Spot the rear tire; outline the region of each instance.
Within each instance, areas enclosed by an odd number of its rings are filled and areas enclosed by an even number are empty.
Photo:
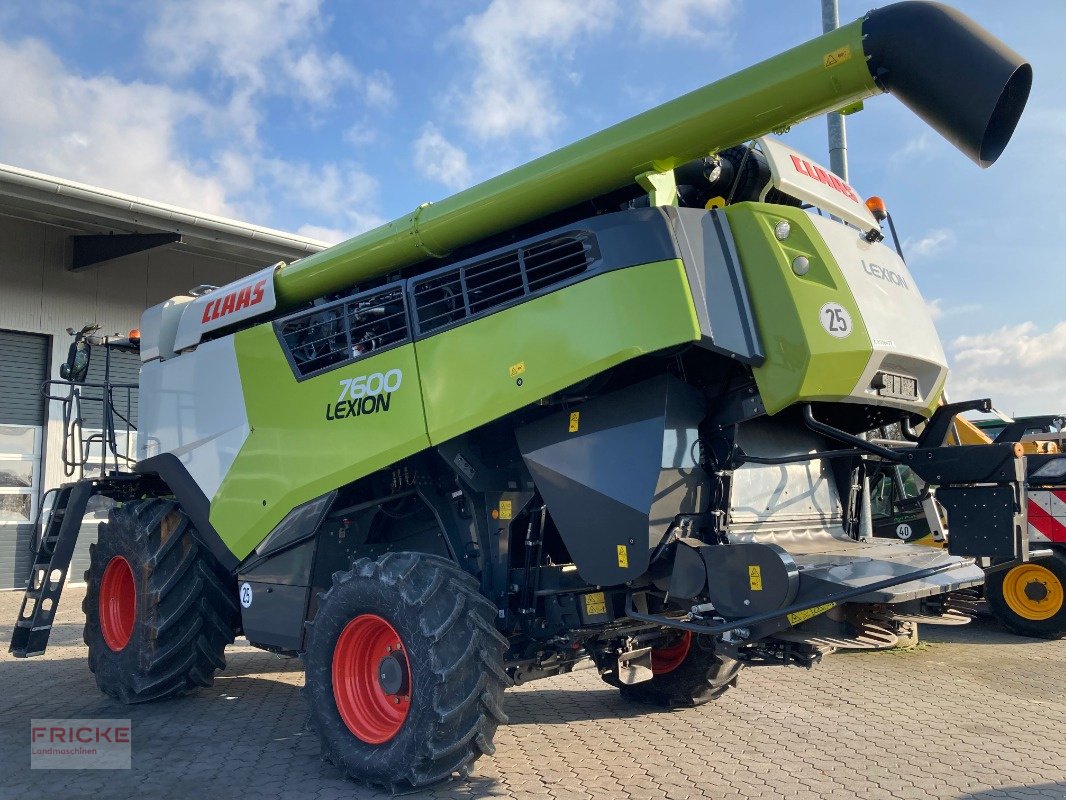
[[[124,703],[138,703],[174,697],[198,687],[211,686],[215,672],[225,667],[224,648],[233,642],[239,614],[231,579],[200,544],[189,520],[174,500],[153,498],[112,508],[107,523],[101,523],[98,541],[90,547],[90,565],[85,574],[87,589],[83,604],[85,616],[84,640],[89,649],[89,666],[101,691]]]
[[[1057,639],[1066,634],[1066,554],[1056,550],[1051,557],[1021,564],[1004,572],[994,573],[987,578],[984,589],[989,608],[1000,622],[1013,633],[1034,638]]]
[[[736,685],[739,673],[743,666],[742,662],[714,654],[712,638],[685,632],[673,644],[652,649],[652,665],[654,674],[653,679],[630,685],[620,684],[613,673],[604,678],[619,688],[622,697],[628,700],[667,708],[682,707],[695,707],[714,700]]]
[[[436,556],[404,552],[356,561],[349,571],[334,573],[332,589],[320,596],[317,613],[308,626],[305,693],[309,703],[311,722],[321,737],[323,756],[356,780],[400,790],[430,785],[457,773],[467,774],[478,757],[495,752],[491,741],[499,724],[507,722],[502,709],[503,691],[510,681],[501,665],[508,641],[495,629],[496,607],[479,593],[478,582],[452,562]]]

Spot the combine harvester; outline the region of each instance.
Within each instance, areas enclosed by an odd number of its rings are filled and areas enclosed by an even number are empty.
[[[311,719],[327,757],[352,777],[393,787],[422,786],[467,770],[492,747],[507,684],[564,673],[585,657],[628,697],[670,705],[703,703],[734,685],[742,667],[814,664],[829,649],[878,637],[893,619],[937,620],[945,593],[983,580],[980,564],[1024,562],[1024,458],[1012,445],[889,449],[859,435],[903,419],[945,427],[960,406],[936,407],[946,376],[945,356],[915,283],[854,188],[765,134],[890,91],[983,168],[996,161],[1012,134],[1030,89],[1031,69],[1019,56],[958,12],[934,3],[900,3],[328,250],[205,293],[176,297],[145,312],[141,326],[139,459],[131,469],[66,485],[47,524],[11,647],[17,657],[43,653],[86,499],[99,493],[117,501],[93,551],[84,606],[90,666],[102,691],[126,703],[168,698],[209,683],[238,632],[259,647],[304,658]],[[951,551],[858,541],[857,508],[869,456],[906,464],[933,486],[952,519]]]

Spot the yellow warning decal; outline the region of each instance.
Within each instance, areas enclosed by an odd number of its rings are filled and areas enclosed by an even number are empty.
[[[501,500],[499,503],[499,518],[503,520],[508,520],[512,519],[512,501],[507,501]]]
[[[584,596],[585,612],[587,616],[592,616],[601,615],[606,613],[606,605],[604,592],[587,594]]]
[[[836,50],[826,54],[823,58],[823,68],[830,68],[851,59],[851,49],[850,45],[846,45]]]
[[[569,420],[568,433],[575,433],[579,431],[580,416],[580,412],[574,410],[569,416]]]
[[[628,568],[628,554],[626,545],[617,545],[617,562],[619,567],[624,568]]]
[[[791,625],[796,625],[828,611],[834,607],[837,603],[828,603],[816,606],[800,611],[788,614],[787,619]]]
[[[763,588],[761,574],[761,567],[758,565],[749,565],[748,568],[749,581],[750,589],[754,591],[761,591]]]
[[[509,369],[509,375],[511,378],[515,378],[523,374],[526,370],[525,366],[524,362],[519,362],[513,365]]]

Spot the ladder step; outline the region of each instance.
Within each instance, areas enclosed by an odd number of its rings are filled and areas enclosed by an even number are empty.
[[[44,625],[34,624],[33,619],[21,619],[16,622],[16,627],[21,628],[27,628],[32,631],[49,630],[53,627],[51,623]]]
[[[44,653],[56,613],[63,586],[63,579],[53,586],[50,579],[54,571],[58,571],[62,578],[66,577],[80,528],[80,520],[93,493],[94,484],[88,480],[62,487],[56,499],[56,506],[49,519],[33,562],[31,583],[27,587],[12,635],[9,652],[20,658]],[[41,585],[34,586],[39,580]]]

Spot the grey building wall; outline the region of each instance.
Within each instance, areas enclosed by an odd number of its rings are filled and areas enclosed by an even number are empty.
[[[80,273],[71,273],[65,266],[70,263],[71,231],[58,226],[0,215],[0,330],[45,334],[50,337],[50,375],[57,379],[71,339],[64,330],[97,321],[105,332],[125,333],[139,326],[141,312],[146,308],[200,284],[221,285],[256,270],[226,259],[183,253],[179,246],[153,250],[109,262]],[[30,561],[31,526],[0,522],[0,589],[22,584]],[[42,491],[67,481],[60,458],[63,432],[61,403],[50,402],[42,438],[43,449],[39,483]],[[84,565],[82,554],[95,536],[97,519],[87,518],[79,546],[79,554],[71,568],[71,581],[80,581]]]

